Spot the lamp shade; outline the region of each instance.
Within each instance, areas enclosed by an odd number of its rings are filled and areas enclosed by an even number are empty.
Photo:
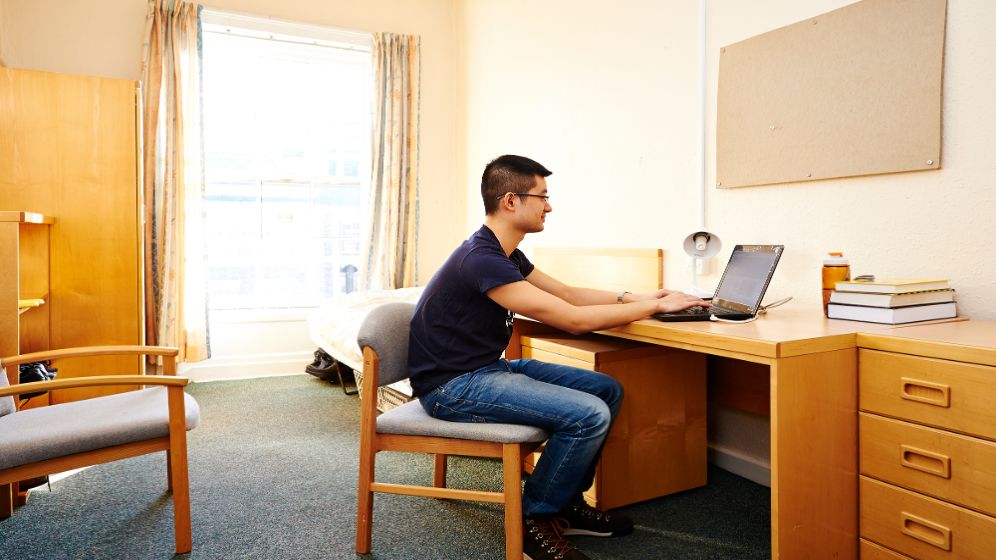
[[[708,258],[716,255],[722,249],[722,244],[718,235],[704,231],[697,231],[687,236],[683,243],[683,250],[690,256],[700,258]]]

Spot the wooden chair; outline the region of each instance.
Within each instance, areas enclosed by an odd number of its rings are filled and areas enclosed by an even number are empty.
[[[357,337],[364,359],[361,392],[361,421],[356,550],[363,555],[371,549],[373,498],[374,492],[497,503],[503,503],[507,560],[522,560],[522,534],[521,487],[523,459],[549,437],[546,431],[534,427],[508,424],[447,422],[430,417],[416,400],[376,416],[377,387],[408,378],[407,365],[409,325],[415,307],[409,303],[390,303],[374,309],[365,320]],[[446,455],[458,455],[502,458],[504,491],[492,492],[446,488]],[[433,481],[432,487],[375,482],[375,461],[378,451],[396,451],[435,454]]]
[[[159,451],[166,451],[168,487],[173,494],[176,553],[188,553],[192,548],[186,438],[186,432],[199,424],[199,408],[195,400],[183,391],[188,379],[175,376],[177,351],[174,347],[106,346],[39,352],[0,359],[7,375],[0,375],[0,449],[5,450],[0,456],[0,519],[12,516],[18,481]],[[70,378],[8,386],[8,379],[18,374],[19,365],[24,363],[110,354],[163,356],[164,375],[116,375]],[[153,385],[157,387],[19,411],[15,408],[13,396],[27,392],[112,385]]]

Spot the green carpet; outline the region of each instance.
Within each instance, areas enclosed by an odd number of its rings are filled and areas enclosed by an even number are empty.
[[[335,387],[305,375],[195,384],[188,388],[202,406],[202,425],[188,434],[194,550],[180,559],[293,559],[462,560],[503,558],[504,542],[501,510],[497,505],[380,495],[375,498],[373,552],[368,557],[354,554],[357,464],[358,400]],[[94,467],[31,493],[29,504],[0,524],[0,559],[152,559],[173,557],[172,506],[166,487],[165,454],[159,453]],[[770,557],[770,501],[768,489],[713,467],[709,486],[624,508],[638,524],[633,535],[617,539],[578,538],[574,542],[594,559],[744,560]],[[431,458],[426,455],[381,453],[377,463],[378,477],[395,483],[431,481]],[[496,489],[501,486],[500,463],[491,460],[453,458],[449,470],[451,486]]]

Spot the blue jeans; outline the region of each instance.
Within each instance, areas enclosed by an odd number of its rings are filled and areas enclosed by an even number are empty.
[[[533,517],[554,514],[581,497],[582,492],[591,486],[597,461],[607,434],[619,411],[623,394],[622,386],[612,378],[602,373],[529,359],[507,361],[503,359],[455,378],[419,398],[428,415],[447,421],[509,423],[540,427],[551,433],[544,451],[524,487],[523,500],[523,515]]]

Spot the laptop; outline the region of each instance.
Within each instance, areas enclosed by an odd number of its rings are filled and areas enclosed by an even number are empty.
[[[721,319],[732,320],[744,320],[753,319],[756,315],[784,248],[784,245],[736,245],[714,295],[711,299],[711,307],[695,307],[682,311],[670,313],[655,313],[652,318],[665,322],[710,320],[713,315]]]

